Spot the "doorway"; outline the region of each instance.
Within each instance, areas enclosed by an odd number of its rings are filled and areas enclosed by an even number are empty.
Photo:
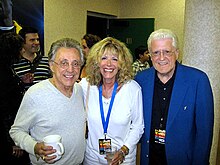
[[[117,17],[113,15],[104,14],[100,13],[87,11],[87,33],[88,33],[92,34],[97,35],[103,39],[104,38],[108,36],[109,22],[110,19],[116,19]]]
[[[110,19],[109,22],[109,26],[108,35],[118,39],[125,43],[132,53],[133,55],[134,60],[135,60],[135,56],[134,55],[135,49],[141,45],[146,46],[147,46],[147,40],[149,36],[154,30],[154,18],[129,18],[127,19]]]
[[[87,16],[87,33],[96,35],[103,39],[104,38],[107,36],[107,21],[109,21],[105,18],[96,17],[92,16]]]
[[[102,39],[108,36],[114,37],[115,38],[125,43],[130,50],[133,55],[135,61],[135,59],[134,52],[135,48],[141,45],[147,46],[147,40],[150,34],[150,33],[154,31],[154,18],[134,18],[122,19],[112,15],[108,15],[97,13],[91,12],[87,12],[87,33],[89,33],[97,35],[101,37]]]

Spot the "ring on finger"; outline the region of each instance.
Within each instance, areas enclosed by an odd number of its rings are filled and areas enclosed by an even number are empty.
[[[45,160],[46,156],[43,156],[42,159]]]

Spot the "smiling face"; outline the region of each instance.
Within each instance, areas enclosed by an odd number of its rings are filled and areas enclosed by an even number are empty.
[[[118,73],[119,68],[118,59],[118,55],[113,53],[111,52],[113,51],[108,50],[107,49],[101,57],[101,60],[99,66],[100,64],[100,71],[102,75],[103,79],[103,83],[108,82],[115,82],[117,73]]]
[[[167,81],[172,77],[173,73],[174,73],[176,60],[178,59],[178,54],[179,54],[178,50],[175,49],[172,44],[172,39],[154,39],[156,40],[152,40],[151,45],[152,59],[151,57],[152,61],[154,67],[157,71],[158,76],[162,82],[166,82]],[[154,55],[154,52],[159,52],[158,55]]]
[[[50,67],[53,73],[53,79],[57,88],[60,90],[67,89],[69,88],[72,89],[74,84],[78,78],[80,73],[80,65],[73,65],[81,62],[80,59],[80,54],[78,50],[74,48],[66,48],[62,47],[57,50],[56,56],[53,63],[53,61],[50,62]],[[63,66],[66,65],[66,67]]]
[[[39,51],[40,47],[39,37],[38,33],[27,33],[25,36],[25,42],[24,47],[25,51],[29,54],[33,54]]]

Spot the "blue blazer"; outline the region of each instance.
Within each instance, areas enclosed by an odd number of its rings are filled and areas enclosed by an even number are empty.
[[[170,103],[167,121],[166,132],[166,139],[165,148],[168,165],[208,165],[212,141],[213,134],[214,112],[213,95],[209,80],[205,73],[197,69],[182,65],[177,62],[176,79],[175,77]],[[148,165],[149,145],[151,122],[152,107],[154,88],[155,70],[152,66],[151,68],[138,73],[135,79],[140,85],[142,88],[145,130],[141,140],[141,165]]]

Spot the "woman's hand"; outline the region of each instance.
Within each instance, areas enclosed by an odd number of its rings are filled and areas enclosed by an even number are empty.
[[[110,165],[121,165],[119,164],[123,163],[124,159],[125,161],[125,156],[121,150],[118,150],[114,155],[114,156]]]

